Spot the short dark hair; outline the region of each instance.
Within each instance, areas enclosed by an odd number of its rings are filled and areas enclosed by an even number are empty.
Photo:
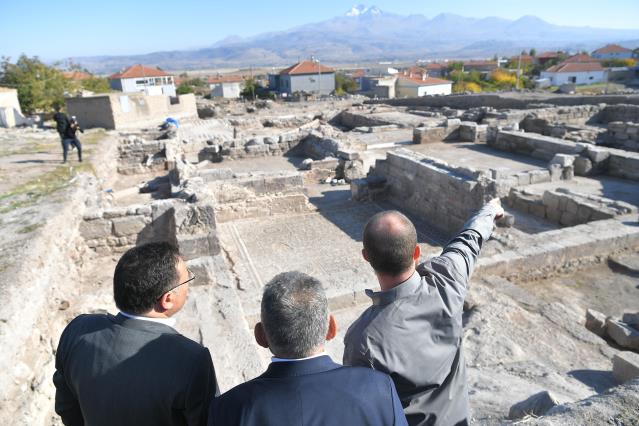
[[[114,299],[117,307],[122,311],[130,314],[139,315],[151,310],[159,297],[177,283],[178,276],[176,267],[180,258],[179,250],[173,245],[167,242],[156,242],[135,247],[129,250],[121,257],[116,266],[113,281]]]
[[[320,281],[304,273],[293,271],[278,274],[265,285],[261,305],[261,319],[269,346],[274,355],[284,358],[293,359],[303,358],[312,355],[312,351],[324,343],[328,329],[328,303],[324,290]]]
[[[417,244],[417,234],[413,223],[404,215],[397,211],[392,210],[378,213],[367,222],[363,232],[363,245],[369,262],[375,271],[395,276],[407,271],[414,262],[413,257],[414,251]]]

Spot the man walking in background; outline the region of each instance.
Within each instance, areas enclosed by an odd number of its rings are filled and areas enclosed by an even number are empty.
[[[363,257],[374,269],[381,291],[366,290],[373,303],[351,326],[345,335],[344,364],[369,367],[388,374],[392,377],[410,425],[465,425],[469,423],[469,403],[462,341],[463,337],[462,312],[470,278],[483,243],[489,239],[494,227],[494,220],[503,216],[504,212],[497,198],[483,207],[465,224],[460,233],[451,240],[440,255],[416,266],[420,253],[415,227],[407,217],[396,211],[381,212],[370,219],[363,232]]]

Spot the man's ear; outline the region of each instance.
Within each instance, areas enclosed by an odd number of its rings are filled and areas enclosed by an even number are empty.
[[[415,250],[414,248],[413,259],[414,261],[418,261],[421,254],[421,250],[419,245],[416,245]]]
[[[337,332],[337,324],[335,318],[332,314],[329,314],[329,321],[327,334],[325,340],[328,341],[332,340],[336,336]]]
[[[368,262],[370,263],[368,256],[368,255],[365,249],[362,249],[361,253],[362,253],[363,258]]]
[[[161,313],[169,310],[173,308],[175,303],[175,298],[176,296],[173,291],[168,291],[161,296],[156,305],[157,307],[157,311]]]
[[[254,330],[254,335],[255,339],[259,346],[266,348],[270,348],[267,340],[265,331],[262,323],[260,322],[259,322],[255,325]]]

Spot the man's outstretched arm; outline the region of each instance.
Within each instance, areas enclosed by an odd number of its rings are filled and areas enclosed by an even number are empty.
[[[467,221],[460,232],[448,243],[440,256],[434,258],[418,267],[419,275],[431,275],[446,304],[449,308],[451,314],[460,311],[467,292],[469,279],[473,271],[483,243],[490,238],[494,227],[494,221],[505,215],[499,199],[495,199],[484,206]]]

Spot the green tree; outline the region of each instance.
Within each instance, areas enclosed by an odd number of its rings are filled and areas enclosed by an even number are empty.
[[[536,55],[536,50],[535,48],[531,48],[529,52],[529,55],[533,57],[537,56]]]
[[[184,80],[176,89],[176,94],[181,95],[192,93],[194,92],[193,87],[190,85],[185,81]]]
[[[110,88],[109,82],[107,78],[96,77],[92,77],[81,81],[81,85],[83,89],[96,93],[106,93],[111,91],[111,86]]]
[[[244,84],[244,88],[241,93],[241,96],[247,99],[255,99],[256,95],[256,93],[258,90],[258,84],[256,80],[252,77],[250,77],[245,79]]]
[[[73,87],[59,69],[48,66],[39,60],[37,56],[30,58],[25,55],[21,55],[14,65],[7,57],[3,57],[0,63],[0,85],[16,88],[18,92],[18,97],[22,110],[27,114],[39,112],[51,112],[54,106],[64,104],[64,92]]]
[[[335,76],[335,92],[337,95],[341,95],[345,93],[351,93],[356,92],[358,87],[357,83],[354,79],[347,76],[341,73],[337,73]]]

